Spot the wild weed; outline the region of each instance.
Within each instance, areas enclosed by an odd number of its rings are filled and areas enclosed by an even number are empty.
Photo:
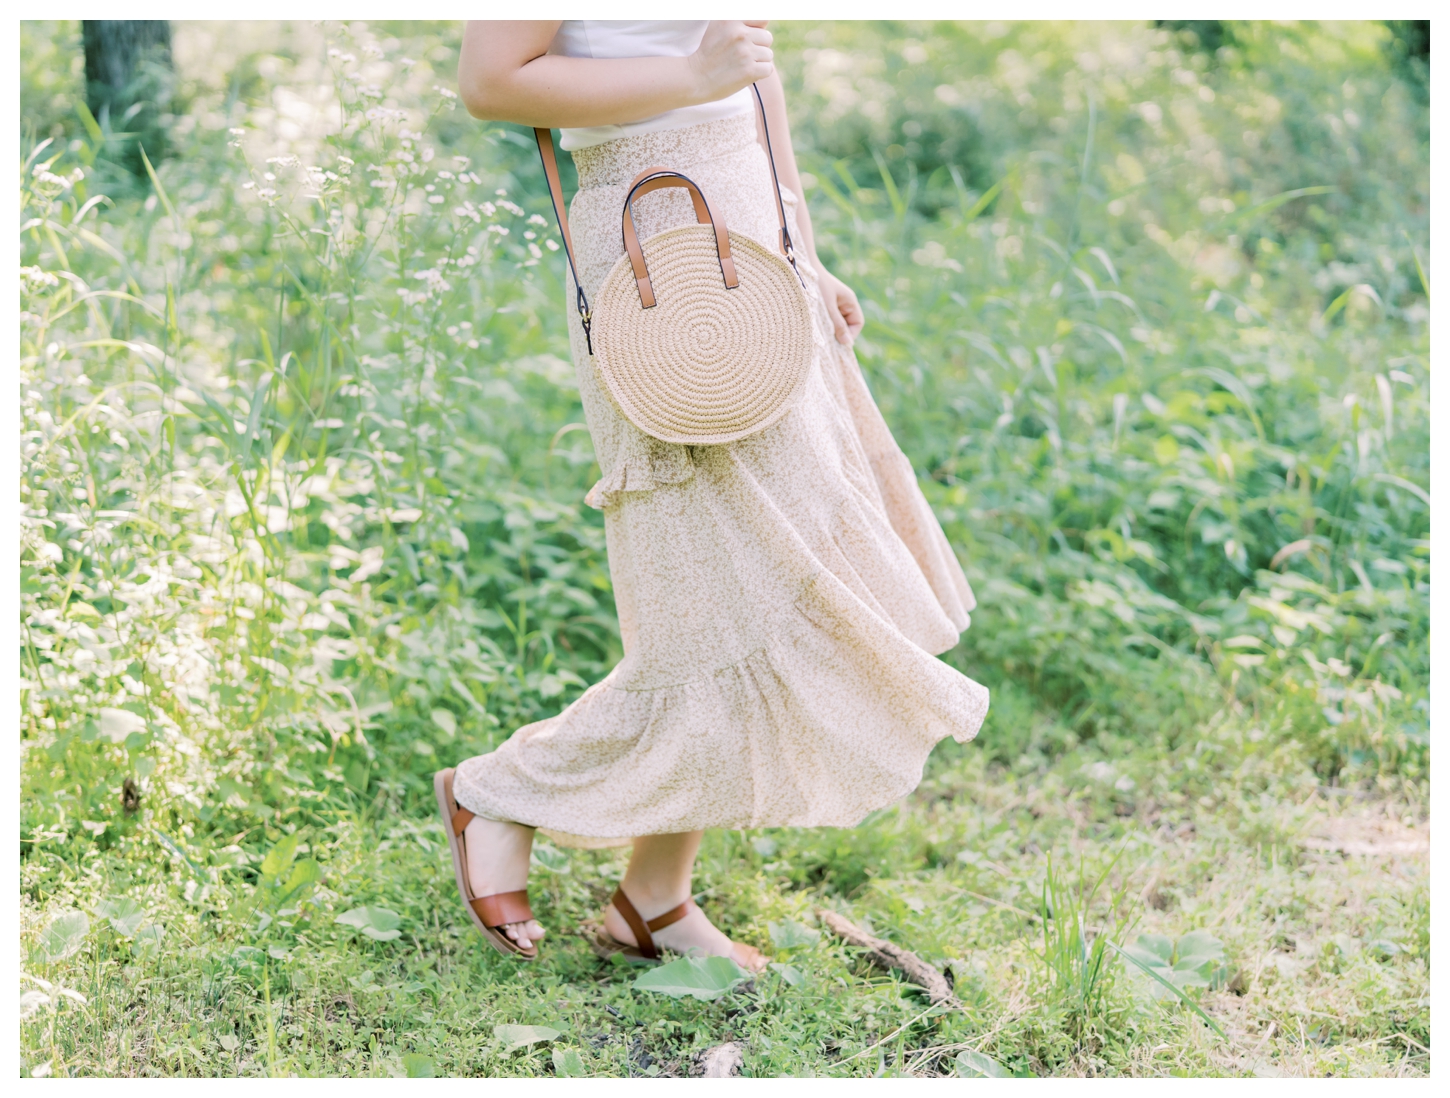
[[[565,705],[620,658],[601,520],[581,499],[598,470],[581,420],[563,321],[562,265],[527,135],[466,120],[450,97],[456,25],[178,24],[172,150],[133,188],[100,194],[106,135],[74,109],[81,85],[63,24],[23,24],[21,222],[21,653],[23,1054],[32,1072],[491,1074],[682,1072],[699,1045],[743,1033],[752,1073],[814,1073],[873,1045],[843,1071],[951,1071],[965,1050],[1018,1071],[1242,1072],[1186,1009],[1145,1008],[1115,879],[1058,870],[1064,850],[1130,833],[1163,853],[1162,906],[1137,909],[1157,937],[1179,944],[1213,913],[1249,984],[1186,990],[1186,1002],[1308,1071],[1427,1069],[1428,900],[1412,861],[1360,871],[1296,845],[1315,789],[1351,785],[1421,804],[1428,751],[1428,198],[1423,105],[1385,66],[1377,24],[1251,25],[1211,59],[1148,27],[1088,24],[779,26],[806,186],[826,261],[865,301],[862,369],[972,577],[980,607],[952,662],[993,688],[994,710],[978,743],[940,747],[916,796],[848,830],[709,837],[702,863],[702,903],[764,949],[768,922],[801,921],[826,896],[963,973],[964,1014],[912,1021],[922,1006],[824,941],[790,948],[793,974],[710,1003],[648,1003],[599,970],[568,930],[596,913],[614,855],[543,850],[534,883],[558,948],[530,982],[496,967],[455,919],[427,776]],[[1332,998],[1343,1045],[1299,1040],[1292,1012],[1306,993]],[[505,1051],[493,1025],[549,1027],[562,1045]],[[1024,938],[1020,913],[1041,903],[1053,916]]]
[[[1096,1040],[1113,1012],[1111,998],[1117,974],[1114,938],[1125,932],[1117,924],[1129,890],[1125,881],[1101,896],[1111,874],[1121,858],[1121,851],[1093,877],[1080,857],[1075,878],[1064,877],[1049,854],[1037,913],[1042,925],[1042,961],[1050,990],[1047,1001],[1063,1013],[1065,1027],[1081,1043]]]

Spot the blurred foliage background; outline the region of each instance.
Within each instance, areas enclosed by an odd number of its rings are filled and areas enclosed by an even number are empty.
[[[175,23],[169,62],[145,70],[144,108],[129,119],[88,111],[80,24],[52,20],[21,25],[22,888],[34,916],[85,893],[89,859],[129,860],[153,894],[249,895],[267,849],[299,828],[318,837],[351,813],[427,820],[430,774],[563,707],[621,656],[600,519],[581,499],[599,473],[582,420],[562,319],[563,267],[531,143],[521,128],[471,122],[452,93],[458,25]],[[822,258],[862,296],[868,322],[857,349],[872,388],[965,565],[982,605],[950,662],[993,690],[989,722],[970,752],[1012,777],[1040,776],[1068,754],[1169,759],[1219,751],[1210,729],[1233,728],[1240,759],[1260,760],[1220,779],[1248,791],[1295,767],[1322,785],[1386,792],[1423,787],[1428,753],[1428,41],[1403,24],[841,23],[774,27]]]

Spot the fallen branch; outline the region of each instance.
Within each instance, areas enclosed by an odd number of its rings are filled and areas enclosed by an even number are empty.
[[[822,909],[817,912],[820,922],[834,934],[849,943],[866,950],[871,961],[881,967],[899,971],[911,982],[925,989],[933,1005],[960,1006],[949,983],[942,973],[910,951],[873,936],[835,912]]]

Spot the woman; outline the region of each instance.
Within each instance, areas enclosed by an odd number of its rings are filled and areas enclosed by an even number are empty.
[[[558,716],[520,729],[499,749],[439,774],[436,782],[462,894],[480,931],[501,951],[532,960],[544,932],[529,910],[525,888],[535,827],[570,846],[634,845],[627,872],[596,933],[597,950],[647,962],[666,950],[728,956],[756,971],[766,963],[756,949],[727,939],[690,900],[691,869],[705,827],[849,826],[916,787],[928,752],[943,736],[972,739],[987,712],[987,690],[933,657],[955,645],[975,603],[963,572],[863,382],[851,345],[864,320],[855,294],[821,266],[790,141],[783,93],[764,22],[486,22],[467,24],[460,58],[460,96],[475,117],[560,129],[581,181],[569,213],[579,277],[590,298],[623,252],[619,218],[628,184],[641,169],[661,164],[692,178],[732,230],[771,245],[779,228],[769,166],[757,133],[752,85],[758,83],[815,329],[815,360],[796,406],[777,424],[732,445],[686,447],[659,442],[633,427],[601,384],[569,289],[569,323],[582,401],[603,476],[585,499],[602,510],[625,657],[615,669]],[[695,220],[686,192],[668,188],[635,201],[639,239]]]

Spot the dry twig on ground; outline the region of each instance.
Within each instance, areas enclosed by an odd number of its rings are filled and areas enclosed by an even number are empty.
[[[851,944],[867,950],[872,962],[884,968],[899,970],[909,981],[925,989],[934,1005],[960,1006],[951,987],[944,975],[910,951],[873,936],[837,913],[822,909],[817,912],[820,922],[834,934]]]

